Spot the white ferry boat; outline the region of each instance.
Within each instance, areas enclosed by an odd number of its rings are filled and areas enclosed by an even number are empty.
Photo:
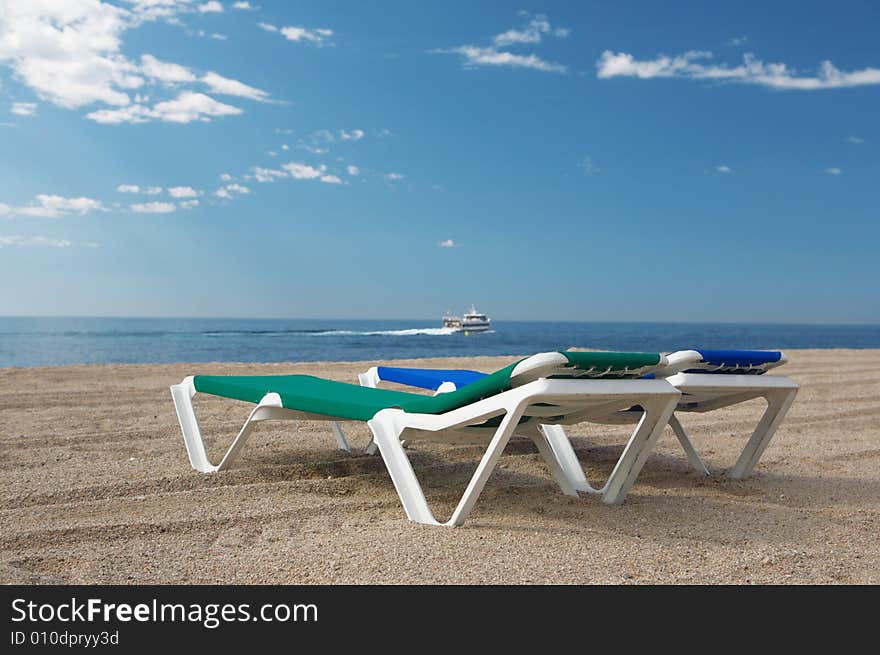
[[[472,305],[471,310],[460,317],[448,314],[443,317],[443,327],[454,330],[456,332],[483,332],[488,331],[491,327],[491,319],[485,314],[477,312],[476,308]]]

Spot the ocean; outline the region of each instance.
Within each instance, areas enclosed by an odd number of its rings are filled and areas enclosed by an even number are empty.
[[[880,326],[683,323],[545,322],[496,321],[491,332],[466,336],[440,328],[431,320],[215,319],[83,318],[0,317],[0,367],[28,367],[79,364],[201,362],[213,361],[260,362],[304,361],[370,361],[404,358],[493,355],[518,355],[577,346],[613,350],[669,351],[691,348],[793,349],[802,348],[880,348]]]

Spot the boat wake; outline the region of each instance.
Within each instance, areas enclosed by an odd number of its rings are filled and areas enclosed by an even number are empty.
[[[422,335],[429,336],[442,336],[454,334],[455,330],[451,328],[444,328],[413,328],[394,330],[364,331],[355,331],[335,330],[316,333],[321,336],[418,336]]]
[[[296,330],[219,330],[202,332],[203,336],[216,337],[241,336],[269,337],[290,336],[295,335],[308,337],[317,336],[443,336],[455,334],[456,330],[452,328],[439,327],[441,328],[411,328],[391,330],[378,330],[366,331],[344,330],[311,329],[305,330],[300,329]]]

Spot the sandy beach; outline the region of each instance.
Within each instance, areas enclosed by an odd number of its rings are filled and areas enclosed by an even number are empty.
[[[445,530],[408,523],[381,458],[339,451],[327,424],[312,422],[265,423],[259,426],[233,470],[208,476],[189,468],[168,388],[188,374],[265,374],[306,373],[352,382],[368,363],[110,365],[0,370],[0,463],[2,530],[0,534],[0,583],[880,583],[880,350],[788,350],[791,361],[782,371],[801,385],[800,395],[752,477],[739,482],[725,478],[763,408],[757,401],[712,413],[681,417],[713,474],[705,479],[691,469],[668,427],[623,506],[604,506],[592,497],[571,498],[560,495],[531,441],[514,438],[465,527]],[[477,448],[419,444],[410,450],[416,470],[438,517],[450,514],[482,451]],[[604,480],[620,453],[629,428],[582,424],[570,430],[590,481]],[[232,439],[249,411],[247,404],[202,397],[196,400],[202,426],[214,455]],[[404,360],[400,364],[495,370],[513,358]],[[362,449],[369,439],[365,424],[345,424],[354,447]]]

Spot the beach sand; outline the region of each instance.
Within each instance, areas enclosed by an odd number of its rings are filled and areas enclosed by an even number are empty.
[[[0,583],[880,583],[880,350],[790,350],[791,363],[782,370],[802,386],[797,400],[752,477],[739,482],[725,478],[762,410],[758,401],[708,414],[684,414],[682,419],[713,474],[705,479],[691,469],[668,427],[622,506],[604,506],[593,497],[571,498],[560,495],[530,440],[513,439],[464,528],[425,527],[408,522],[380,458],[338,451],[328,425],[314,422],[260,423],[233,470],[206,476],[189,468],[168,388],[188,374],[263,374],[308,373],[352,382],[367,363],[111,365],[0,370],[0,465],[2,528],[0,532]],[[481,454],[481,449],[418,443],[409,452],[437,516],[449,516]],[[608,475],[631,428],[584,424],[572,428],[576,450],[594,484]],[[250,408],[243,403],[198,397],[195,405],[214,457],[240,428]],[[457,358],[403,362],[399,364],[494,370],[513,358]],[[365,424],[346,423],[353,446],[361,450],[369,441]]]

